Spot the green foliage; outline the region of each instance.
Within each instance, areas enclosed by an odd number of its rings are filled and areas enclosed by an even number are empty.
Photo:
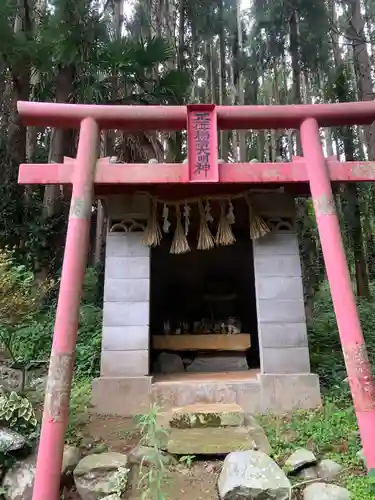
[[[88,269],[86,275],[79,321],[78,335],[75,356],[76,356],[75,375],[79,378],[95,377],[99,374],[101,339],[101,326],[102,314],[99,277],[95,269]],[[33,316],[27,324],[16,330],[13,336],[12,349],[15,358],[25,363],[39,359],[49,359],[52,342],[55,314],[55,302],[47,310]]]
[[[315,297],[313,316],[313,320],[309,326],[309,341],[311,352],[312,371],[319,374],[323,388],[332,391],[336,386],[338,391],[342,391],[342,382],[346,377],[346,370],[341,348],[337,325],[329,290],[328,285],[325,283]],[[362,325],[370,360],[375,360],[375,339],[373,334],[375,326],[374,303],[369,300],[360,298],[357,302]],[[344,384],[345,392],[349,393],[348,384]]]
[[[40,309],[43,303],[53,286],[53,282],[47,280],[36,283],[32,272],[27,269],[24,265],[17,265],[14,258],[14,253],[7,249],[0,250],[0,339],[2,343],[7,349],[13,360],[17,360],[13,347],[13,342],[18,328],[30,321]]]
[[[162,490],[162,483],[165,473],[165,464],[163,454],[161,450],[161,445],[165,436],[167,431],[157,426],[157,418],[160,408],[155,404],[151,405],[148,413],[138,417],[137,422],[138,428],[141,434],[140,445],[148,446],[151,450],[149,456],[143,458],[141,464],[139,474],[140,477],[138,486],[142,493],[142,500],[150,499],[159,500],[165,500],[165,495]],[[144,471],[144,460],[148,459],[154,466]]]
[[[13,106],[11,90],[27,95],[27,88],[21,89],[17,86],[26,86],[26,82],[20,80],[19,74],[27,74],[29,69],[33,74],[30,98],[40,101],[68,100],[78,102],[126,104],[181,104],[189,91],[190,79],[187,73],[169,69],[167,62],[175,55],[175,49],[161,37],[138,39],[126,35],[120,40],[114,40],[111,20],[99,5],[91,0],[53,0],[38,8],[32,1],[21,5],[15,0],[3,0],[0,4],[0,67],[8,92],[4,99],[1,124],[3,133],[0,139],[0,152],[2,159],[2,181],[0,185],[0,247],[7,245],[15,248],[17,259],[38,272],[45,266],[53,273],[58,272],[62,258],[62,236],[66,229],[68,195],[64,192],[55,214],[49,218],[45,216],[44,186],[28,189],[26,197],[23,187],[17,185],[18,164],[14,164],[14,158],[22,160],[25,139],[19,123],[9,135]],[[50,143],[50,130],[38,132],[36,149],[31,160],[47,160]],[[67,78],[72,80],[73,95],[62,95]],[[14,26],[17,15],[22,21],[22,29],[15,33]],[[75,142],[73,137],[71,150],[74,157]],[[17,84],[12,88],[12,82]]]
[[[70,401],[68,426],[65,438],[67,443],[74,445],[79,445],[82,435],[82,428],[87,422],[91,398],[91,379],[79,379],[75,378],[72,384]]]
[[[290,34],[289,25],[291,15],[294,11],[297,13],[299,33],[299,59],[302,69],[315,70],[326,65],[328,61],[329,49],[327,35],[329,28],[329,21],[324,0],[255,0],[253,4],[252,11],[255,22],[253,26],[254,37],[250,37],[250,42],[258,52],[260,64],[270,63],[273,58],[283,58],[285,50],[289,49],[287,42]]]
[[[185,465],[186,465],[186,467],[190,468],[196,459],[196,456],[194,455],[185,455],[180,457],[179,462]]]
[[[12,392],[8,395],[3,393],[0,397],[0,423],[3,425],[24,433],[29,433],[35,430],[38,425],[32,403],[25,397],[21,396],[14,392]]]

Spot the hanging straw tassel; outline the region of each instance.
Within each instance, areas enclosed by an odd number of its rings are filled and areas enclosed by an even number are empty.
[[[211,214],[211,208],[209,200],[206,200],[205,209],[204,208],[205,214],[205,220],[209,223],[213,222],[214,219],[213,218]]]
[[[248,205],[249,215],[250,235],[250,239],[254,240],[266,235],[270,232],[270,229],[262,217],[256,214],[253,209],[249,196],[246,196],[246,201]]]
[[[184,217],[185,225],[185,236],[188,236],[189,229],[190,223],[190,219],[191,207],[185,201],[183,213]]]
[[[167,204],[164,204],[163,209],[162,215],[163,221],[163,229],[164,233],[169,233],[169,231],[171,224],[168,219],[169,212],[169,208]]]
[[[227,246],[233,244],[236,240],[233,234],[230,222],[227,217],[225,209],[225,205],[222,200],[220,203],[220,208],[221,212],[219,221],[216,235],[215,240],[216,245],[220,245]]]
[[[181,218],[180,205],[176,203],[175,207],[176,211],[176,227],[173,239],[170,250],[170,254],[181,254],[189,252],[190,248],[187,240]]]
[[[212,234],[208,226],[207,218],[206,213],[201,200],[199,199],[198,204],[200,215],[200,221],[199,234],[197,248],[199,250],[208,250],[214,248],[214,239]]]
[[[143,239],[144,244],[150,247],[155,247],[161,244],[160,243],[162,238],[162,234],[160,226],[157,219],[157,200],[153,198],[152,202],[146,228],[144,232]]]

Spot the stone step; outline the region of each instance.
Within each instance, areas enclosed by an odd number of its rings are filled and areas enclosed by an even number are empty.
[[[238,427],[245,425],[245,411],[237,404],[222,404],[224,403],[204,404],[200,403],[178,408],[174,408],[168,412],[161,413],[157,420],[157,426],[179,429],[208,428],[215,428]]]
[[[224,454],[243,449],[260,449],[266,453],[270,451],[269,443],[262,429],[253,416],[249,415],[237,404],[218,404],[195,404],[180,408],[176,408],[160,413],[157,418],[157,427],[163,429],[162,438],[162,448],[173,454],[189,455]]]
[[[240,380],[231,380],[229,378],[225,380],[218,379],[206,380],[206,379],[190,381],[188,378],[177,381],[154,381],[151,387],[151,399],[155,403],[164,411],[177,408],[200,404],[236,404],[243,408],[245,412],[252,413],[259,413],[261,410],[261,391],[260,384],[257,378]]]

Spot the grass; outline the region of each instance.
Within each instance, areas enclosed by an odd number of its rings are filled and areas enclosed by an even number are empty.
[[[88,418],[88,413],[91,402],[91,381],[87,379],[74,379],[71,390],[70,406],[68,426],[66,434],[66,442],[69,444],[78,445],[80,442],[83,436],[81,431],[87,422]]]
[[[282,466],[290,454],[298,448],[306,448],[312,451],[318,459],[329,458],[341,464],[345,469],[343,473],[337,480],[337,484],[347,488],[352,493],[352,500],[374,500],[374,492],[363,463],[357,454],[361,448],[355,415],[350,400],[345,397],[337,398],[325,396],[323,408],[310,411],[297,411],[290,415],[265,415],[258,418],[259,422],[263,427],[269,439],[273,452],[273,458]]]

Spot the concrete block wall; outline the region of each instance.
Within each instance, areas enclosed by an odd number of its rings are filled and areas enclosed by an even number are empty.
[[[310,373],[310,365],[301,270],[297,234],[293,230],[284,232],[274,232],[254,242],[254,265],[259,343],[261,374],[283,374]]]
[[[137,377],[149,374],[149,320],[150,298],[150,249],[142,244],[142,232],[120,232],[107,234],[104,294],[101,370],[101,377]]]

